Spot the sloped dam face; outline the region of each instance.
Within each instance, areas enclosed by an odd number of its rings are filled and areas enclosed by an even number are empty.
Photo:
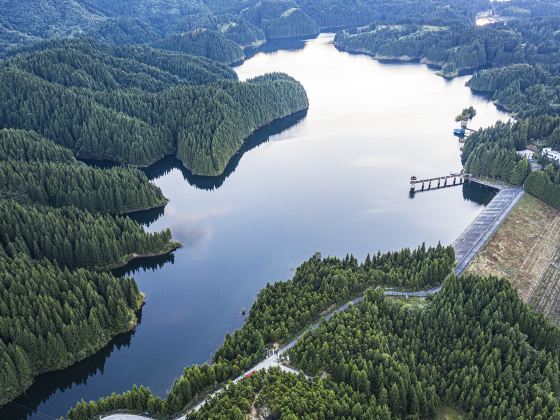
[[[163,396],[186,365],[207,361],[227,332],[242,326],[241,308],[249,308],[259,290],[269,282],[290,278],[296,266],[319,250],[324,255],[343,256],[350,252],[361,259],[369,252],[419,246],[420,242],[450,244],[491,199],[494,191],[471,185],[420,193],[409,198],[409,176],[422,178],[445,175],[461,168],[459,143],[452,133],[455,115],[472,104],[479,111],[471,127],[492,125],[497,119],[509,119],[486,100],[471,94],[462,77],[448,82],[421,64],[382,64],[368,57],[338,52],[332,44],[332,34],[323,34],[315,39],[267,46],[236,69],[241,80],[276,70],[288,73],[303,83],[310,99],[310,111],[272,124],[252,136],[221,178],[194,177],[169,159],[146,170],[170,201],[164,211],[137,215],[152,231],[168,227],[185,246],[171,257],[147,261],[128,267],[147,296],[140,324],[134,333],[117,338],[105,350],[69,369],[40,377],[26,395],[0,411],[0,418],[59,416],[81,399],[90,400],[142,384]]]

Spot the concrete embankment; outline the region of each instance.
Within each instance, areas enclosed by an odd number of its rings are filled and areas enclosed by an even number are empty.
[[[461,275],[474,257],[487,242],[509,213],[524,193],[523,187],[503,187],[493,199],[459,236],[453,243],[457,265],[455,272],[457,275]],[[477,182],[476,180],[470,182]]]

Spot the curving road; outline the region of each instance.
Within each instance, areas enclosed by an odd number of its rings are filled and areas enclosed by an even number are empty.
[[[317,328],[320,324],[323,318],[328,321],[334,315],[347,309],[351,306],[360,302],[364,299],[364,295],[362,294],[328,313],[318,321],[315,322],[289,342],[277,350],[276,353],[266,358],[233,380],[232,383],[237,383],[245,377],[257,371],[269,369],[273,367],[277,367],[286,372],[296,374],[303,373],[298,370],[284,365],[281,361],[281,356],[294,346],[304,334]],[[441,290],[442,285],[434,288],[418,291],[401,291],[389,289],[384,290],[384,295],[389,296],[426,297],[436,294]],[[113,414],[102,418],[105,420],[149,420],[152,418],[139,415],[127,414]],[[197,411],[205,404],[207,400],[212,398],[224,390],[224,386],[211,394],[188,411]],[[177,420],[186,420],[186,413],[174,419]]]
[[[487,242],[524,193],[522,187],[506,187],[501,189],[494,198],[461,234],[453,244],[456,256],[457,265],[455,269],[455,275],[461,275],[474,257]],[[283,346],[274,354],[263,360],[232,381],[232,383],[236,383],[256,371],[277,367],[284,371],[297,374],[301,371],[282,365],[281,356],[294,346],[301,337],[307,332],[316,329],[321,321],[317,321],[288,343]],[[436,294],[441,290],[442,286],[418,291],[403,291],[391,289],[385,289],[383,293],[387,296],[419,297],[424,298]],[[114,414],[102,418],[106,420],[145,420],[150,418],[139,415],[125,414]],[[334,315],[363,300],[363,294],[326,314],[324,318],[328,320]],[[224,386],[208,396],[189,411],[197,411],[211,398],[223,391]],[[186,413],[174,419],[177,420],[185,420]]]

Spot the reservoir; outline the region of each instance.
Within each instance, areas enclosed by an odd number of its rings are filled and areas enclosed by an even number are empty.
[[[164,210],[134,215],[149,230],[171,229],[175,238],[185,245],[172,256],[135,263],[125,270],[136,279],[147,299],[136,331],[119,337],[99,353],[68,369],[40,376],[27,393],[0,411],[0,418],[58,418],[81,399],[90,400],[131,388],[135,384],[149,386],[156,394],[165,395],[185,366],[208,361],[227,333],[243,325],[242,308],[249,309],[259,290],[269,282],[291,278],[294,268],[317,252],[344,257],[349,252],[362,259],[369,253],[442,242],[449,245],[492,198],[494,192],[471,184],[409,195],[409,180],[412,175],[423,178],[447,175],[460,169],[460,142],[451,134],[456,125],[454,118],[464,108],[473,105],[478,112],[470,127],[479,128],[510,118],[485,99],[472,93],[465,85],[468,76],[447,81],[422,64],[381,63],[368,57],[340,52],[332,45],[333,34],[323,34],[313,40],[268,44],[235,69],[242,80],[269,72],[280,71],[292,75],[306,87],[310,103],[308,112],[284,119],[258,131],[231,162],[223,176],[214,178],[194,177],[169,158],[146,170],[170,201]]]

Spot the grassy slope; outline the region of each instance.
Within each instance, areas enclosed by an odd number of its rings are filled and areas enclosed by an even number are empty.
[[[560,303],[560,267],[553,261],[560,258],[560,212],[547,204],[529,194],[525,194],[481,252],[477,255],[467,270],[472,273],[484,275],[495,275],[507,278],[518,291],[523,300],[531,304],[554,321],[560,320],[560,311],[555,309]]]

